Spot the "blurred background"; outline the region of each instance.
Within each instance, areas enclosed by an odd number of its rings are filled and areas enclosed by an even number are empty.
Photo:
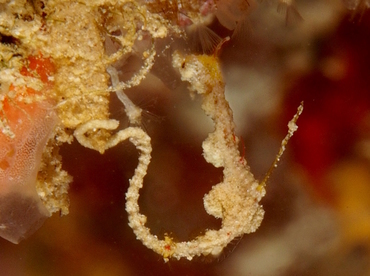
[[[259,2],[252,8],[244,25],[223,47],[220,58],[226,83],[226,96],[233,110],[238,134],[242,142],[240,146],[256,178],[262,180],[274,159],[287,130],[287,124],[294,114],[300,102],[304,101],[304,111],[298,121],[299,129],[289,143],[287,150],[267,185],[267,194],[262,203],[266,212],[264,221],[256,233],[246,235],[230,244],[218,258],[200,257],[190,262],[186,260],[163,262],[162,258],[141,244],[127,224],[124,194],[137,163],[138,151],[127,141],[101,155],[81,146],[76,142],[61,149],[64,167],[74,178],[70,188],[70,214],[64,217],[52,216],[33,236],[17,245],[0,239],[0,275],[236,275],[370,275],[370,27],[370,13],[365,8],[366,1],[314,0],[296,0],[295,5],[303,20],[291,20],[285,13],[277,12],[277,2],[267,1]],[[186,88],[169,66],[169,57],[164,55],[141,86],[126,91],[130,98],[145,111],[143,124],[152,139],[153,158],[141,192],[140,209],[148,218],[148,224],[154,234],[162,237],[165,232],[179,240],[192,239],[206,229],[219,227],[221,222],[205,213],[202,197],[222,179],[222,171],[206,163],[202,156],[201,143],[212,130],[212,123],[202,112],[199,99],[191,100]],[[111,113],[125,128],[128,124],[122,106],[112,93],[111,100]],[[210,27],[223,37],[232,33],[215,21]]]

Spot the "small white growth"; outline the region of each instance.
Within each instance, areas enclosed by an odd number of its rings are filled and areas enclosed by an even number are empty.
[[[87,136],[86,135],[87,132],[95,132],[101,129],[109,130],[113,130],[117,128],[119,124],[119,122],[115,120],[112,119],[108,120],[92,120],[76,128],[74,135],[80,144],[85,147],[99,151],[100,153],[104,153],[104,151],[115,146],[121,142],[129,138],[132,143],[140,150],[146,149],[144,150],[149,153],[149,157],[151,150],[150,138],[140,127],[129,127],[116,133],[108,138],[104,143],[103,147],[98,147],[91,141],[94,141]]]
[[[140,125],[141,123],[141,119],[142,109],[138,107],[129,99],[125,93],[124,93],[122,88],[119,88],[119,79],[117,70],[114,67],[110,66],[106,68],[109,75],[110,73],[113,90],[117,89],[116,94],[119,99],[123,104],[125,108],[125,111],[129,119],[130,124],[135,125]]]
[[[276,156],[274,161],[269,170],[266,174],[263,181],[262,180],[261,185],[266,185],[266,183],[273,171],[275,167],[276,168],[279,161],[285,150],[288,143],[288,142],[298,128],[297,124],[296,123],[299,117],[303,111],[303,102],[301,102],[301,103],[297,109],[297,112],[289,122],[288,125],[288,132],[284,139],[282,140],[279,152]]]

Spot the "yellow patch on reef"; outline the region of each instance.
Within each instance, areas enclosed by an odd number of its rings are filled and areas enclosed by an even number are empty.
[[[339,219],[342,226],[342,235],[346,245],[361,244],[370,244],[369,238],[370,232],[370,174],[367,163],[359,160],[350,160],[339,164],[330,172],[331,187],[336,199],[336,209],[339,214]]]
[[[207,75],[213,79],[211,80],[220,81],[222,80],[221,70],[220,69],[218,58],[217,58],[213,56],[203,55],[201,55],[197,57],[199,61],[200,62],[201,62],[206,70],[208,70],[208,74]]]

